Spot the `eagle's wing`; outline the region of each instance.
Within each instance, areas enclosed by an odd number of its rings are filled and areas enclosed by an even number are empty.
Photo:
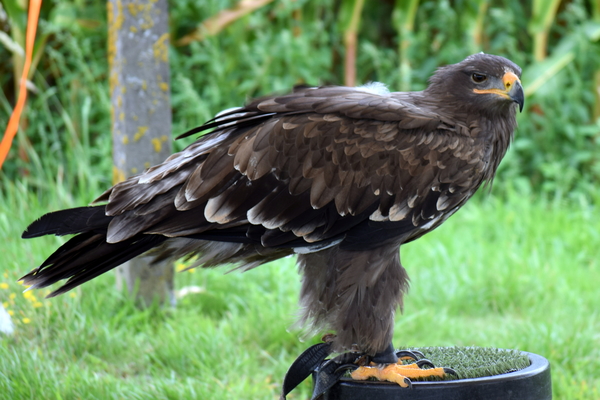
[[[355,88],[329,87],[299,90],[292,94],[261,99],[221,116],[193,132],[211,128],[215,129],[181,152],[143,174],[116,185],[98,200],[107,201],[106,214],[112,216],[107,235],[108,242],[119,242],[143,232],[168,236],[260,244],[265,247],[297,247],[306,251],[342,241],[348,246],[373,247],[392,237],[410,241],[438,225],[476,190],[485,161],[485,147],[469,134],[471,129],[414,104],[411,94],[377,93]]]

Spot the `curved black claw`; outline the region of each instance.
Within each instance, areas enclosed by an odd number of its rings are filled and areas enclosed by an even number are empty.
[[[453,375],[457,377],[458,378],[459,376],[457,372],[453,369],[451,368],[445,367],[443,368],[444,372],[444,373]]]
[[[342,371],[349,371],[349,370],[353,371],[359,368],[359,366],[355,364],[344,364],[342,365],[341,365],[333,372],[336,373],[336,374]]]
[[[424,358],[425,357],[423,353],[420,351],[416,350],[412,350],[412,352],[421,358]]]
[[[398,359],[399,358],[411,358],[416,361],[417,361],[424,357],[423,353],[419,351],[413,350],[415,351],[405,350],[400,350],[395,353]]]
[[[430,360],[426,359],[421,359],[416,362],[416,364],[420,367],[418,368],[422,368],[425,366],[429,368],[435,368],[435,366]]]
[[[412,389],[412,381],[408,378],[405,377],[404,379],[404,383],[407,384],[407,388],[410,389]]]

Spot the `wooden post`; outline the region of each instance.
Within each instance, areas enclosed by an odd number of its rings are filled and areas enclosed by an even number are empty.
[[[118,182],[164,160],[171,154],[170,77],[168,59],[169,34],[167,0],[108,0],[108,49],[112,111],[113,157],[113,182]],[[140,256],[117,269],[117,287],[121,288],[124,282],[131,293],[135,293],[136,299],[140,305],[148,305],[157,300],[162,303],[174,304],[175,300],[173,288],[173,266],[165,263],[150,265],[151,258]]]
[[[358,33],[361,19],[361,15],[364,5],[364,0],[347,0],[342,3],[342,8],[346,8],[343,13],[349,15],[349,18],[344,28],[344,44],[345,50],[344,73],[344,85],[352,87],[356,85],[356,63],[358,39]]]

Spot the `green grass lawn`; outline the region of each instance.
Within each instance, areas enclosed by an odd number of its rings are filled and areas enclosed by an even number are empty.
[[[195,286],[197,292],[181,298],[176,308],[137,310],[128,298],[114,289],[114,274],[109,273],[61,297],[44,300],[45,290],[23,292],[16,279],[42,261],[62,240],[52,237],[26,241],[18,238],[28,223],[43,212],[87,203],[97,192],[84,199],[70,197],[63,187],[39,197],[31,193],[25,185],[4,183],[0,197],[0,252],[4,260],[0,276],[0,300],[13,315],[16,328],[14,336],[0,338],[0,399],[276,399],[287,368],[300,352],[319,338],[300,341],[301,332],[288,331],[296,313],[299,278],[291,257],[245,273],[224,274],[225,270],[194,270],[177,274],[177,288]],[[548,202],[507,193],[508,201],[485,195],[474,200],[438,230],[403,248],[402,260],[411,277],[411,290],[405,301],[404,315],[397,317],[395,340],[397,346],[434,346],[471,345],[521,349],[545,356],[551,363],[555,399],[600,399],[600,240],[598,208],[584,202]],[[289,399],[309,399],[310,383],[306,382]]]

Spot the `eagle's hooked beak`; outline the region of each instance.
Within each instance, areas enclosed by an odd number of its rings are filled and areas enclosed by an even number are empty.
[[[511,100],[519,105],[520,112],[522,112],[524,104],[524,93],[522,85],[520,80],[517,75],[510,71],[507,71],[502,78],[503,89],[498,88],[484,89],[474,89],[473,91],[476,93],[493,93],[505,98]]]
[[[516,103],[519,105],[519,111],[522,112],[524,104],[524,92],[520,80],[514,73],[510,72],[506,72],[503,77],[503,82],[506,90],[506,94]]]

